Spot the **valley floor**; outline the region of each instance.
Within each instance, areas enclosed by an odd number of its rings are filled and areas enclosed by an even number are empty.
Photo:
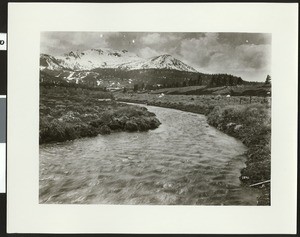
[[[114,98],[111,93],[78,88],[52,87],[45,88],[41,85],[40,92],[40,143],[61,142],[82,137],[91,137],[100,134],[108,134],[115,131],[144,131],[157,128],[160,124],[155,115],[143,107],[119,103],[117,101],[144,103],[157,106],[177,109],[206,115],[209,124],[230,135],[239,139],[248,147],[246,167],[242,169],[240,179],[244,184],[249,186],[257,183],[264,182],[262,185],[255,185],[256,188],[260,188],[264,193],[258,200],[258,205],[270,205],[270,181],[271,143],[271,116],[270,97],[229,97],[218,95],[177,95],[125,93],[120,92],[114,93]]]
[[[162,95],[145,93],[141,94],[115,93],[116,99],[121,101],[132,102],[177,109],[206,115],[209,124],[230,135],[239,139],[248,147],[246,167],[242,169],[240,179],[246,185],[250,185],[262,189],[263,194],[258,201],[258,205],[270,205],[270,181],[271,147],[271,116],[270,97],[232,97],[208,95]],[[265,182],[260,185],[255,185],[261,182]]]

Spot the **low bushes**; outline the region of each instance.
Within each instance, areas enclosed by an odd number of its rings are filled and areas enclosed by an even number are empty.
[[[41,90],[40,105],[40,143],[59,142],[76,139],[82,137],[91,137],[96,136],[99,134],[109,134],[114,131],[145,131],[157,128],[160,124],[155,115],[143,107],[117,103],[113,100],[109,101],[98,101],[99,97],[104,96],[104,98],[112,98],[110,93],[105,94],[105,92],[100,92],[101,96],[97,95],[98,91],[86,92],[78,91],[77,97],[75,94],[75,90],[69,93],[65,90],[50,88],[47,90]],[[64,92],[64,96],[60,94]]]
[[[98,134],[96,130],[91,126],[81,123],[72,124],[67,122],[63,122],[56,119],[49,121],[48,122],[46,118],[41,118],[40,121],[40,137],[39,135],[40,144],[44,143],[55,142],[61,142],[69,140],[73,140],[80,137],[90,137],[95,136]]]

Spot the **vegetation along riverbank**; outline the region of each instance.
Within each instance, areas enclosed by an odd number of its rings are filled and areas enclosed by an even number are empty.
[[[83,88],[74,88],[72,89],[61,86],[56,87],[52,86],[48,87],[40,86],[40,117],[39,138],[40,144],[52,142],[61,142],[83,137],[92,137],[101,134],[108,134],[117,131],[145,131],[157,128],[160,124],[154,113],[147,111],[147,109],[139,106],[129,105],[115,102],[111,93],[102,91]]]
[[[118,100],[130,102],[143,103],[158,106],[177,109],[185,111],[203,114],[207,115],[207,120],[209,124],[230,135],[239,139],[248,147],[246,167],[241,172],[240,180],[246,185],[251,185],[262,190],[262,194],[258,200],[258,205],[270,205],[270,177],[271,155],[271,118],[270,97],[252,97],[246,96],[234,97],[230,97],[214,95],[159,95],[144,93],[146,94],[137,94],[119,93],[115,95]],[[261,185],[255,185],[261,182],[265,183]]]

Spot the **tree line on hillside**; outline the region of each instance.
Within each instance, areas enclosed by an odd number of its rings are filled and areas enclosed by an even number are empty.
[[[156,84],[160,84],[164,87],[179,87],[200,85],[211,86],[235,85],[244,83],[241,77],[237,77],[230,74],[208,74],[192,72],[174,70],[166,69],[143,69],[126,71],[118,69],[110,69],[95,69],[94,71],[99,73],[101,79],[106,80],[120,79],[119,80],[129,79],[133,80],[140,88],[143,83],[148,85],[148,87],[155,86]]]
[[[227,86],[231,86],[240,85],[244,83],[243,79],[229,74],[203,74],[197,73],[197,76],[193,75],[192,77],[172,78],[167,78],[167,77],[162,80],[151,81],[147,80],[141,80],[137,81],[134,85],[134,91],[141,90],[152,90],[162,88],[174,88],[178,87],[199,86],[214,87]]]
[[[75,83],[75,80],[67,81],[59,77],[55,77],[44,72],[40,72],[40,84],[45,86],[56,85],[74,88],[98,88],[103,90],[107,89],[103,86],[99,86],[97,83],[98,80],[104,81],[118,81],[120,86],[127,87],[135,90],[154,90],[160,88],[180,87],[195,86],[217,87],[222,86],[232,86],[244,84],[244,82],[241,77],[237,77],[230,74],[209,74],[163,69],[155,69],[124,71],[113,69],[102,69],[97,71],[98,76],[92,75],[87,75],[87,77],[80,79],[79,83]],[[127,82],[130,80],[133,82],[131,85]]]

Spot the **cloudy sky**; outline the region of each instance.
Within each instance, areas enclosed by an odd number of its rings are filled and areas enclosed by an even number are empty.
[[[123,32],[43,32],[41,35],[41,53],[46,53],[54,56],[63,54],[73,50],[84,50],[94,48],[110,48],[118,50],[126,49],[131,52],[135,53],[139,56],[145,58],[156,56],[163,54],[170,54],[201,72],[208,73],[227,73],[242,77],[244,80],[253,81],[264,81],[267,75],[271,73],[271,34],[253,33],[169,33],[153,32],[149,33]]]

